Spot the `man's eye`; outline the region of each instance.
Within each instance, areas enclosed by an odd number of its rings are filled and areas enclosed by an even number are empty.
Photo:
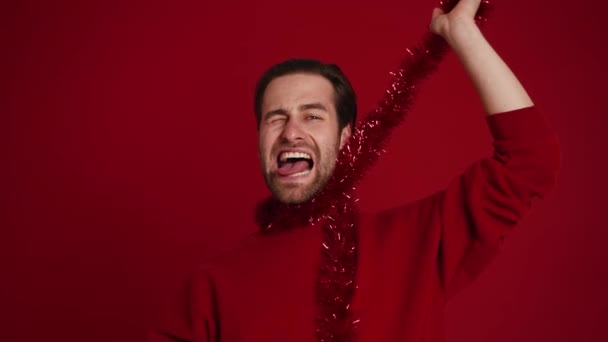
[[[267,121],[270,123],[279,123],[285,121],[285,117],[275,116],[271,118]]]
[[[306,118],[309,120],[321,120],[321,117],[316,115],[310,115]]]

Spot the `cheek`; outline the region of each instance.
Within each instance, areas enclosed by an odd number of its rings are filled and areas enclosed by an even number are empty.
[[[335,131],[327,131],[322,135],[317,137],[317,143],[320,152],[324,158],[334,158],[338,151],[340,146],[339,147],[340,142],[338,136],[336,136]]]
[[[270,133],[266,131],[260,131],[258,138],[258,147],[260,156],[264,158],[269,158],[272,148],[274,140],[274,139]]]

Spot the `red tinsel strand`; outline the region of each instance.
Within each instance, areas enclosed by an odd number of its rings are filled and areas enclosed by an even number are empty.
[[[384,151],[392,130],[402,122],[412,105],[418,90],[419,83],[435,71],[448,49],[446,44],[441,37],[428,32],[415,48],[407,49],[407,53],[396,72],[391,73],[392,81],[383,99],[376,110],[370,113],[359,123],[347,145],[341,150],[333,176],[324,189],[308,202],[295,205],[282,204],[273,199],[266,200],[259,205],[256,212],[256,219],[262,233],[270,233],[298,227],[321,224],[323,235],[321,253],[321,261],[317,286],[318,314],[316,324],[316,335],[319,342],[354,341],[359,320],[354,317],[351,311],[351,304],[356,287],[354,282],[357,256],[357,213],[354,194],[358,182]],[[489,1],[483,0],[476,17],[477,23],[485,22],[489,7]],[[440,6],[446,13],[455,6],[458,0],[447,0],[440,2]]]

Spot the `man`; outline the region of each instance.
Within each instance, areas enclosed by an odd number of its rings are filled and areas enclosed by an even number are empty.
[[[443,341],[443,304],[455,293],[477,276],[499,249],[504,238],[528,210],[532,199],[543,196],[554,184],[560,156],[556,140],[520,83],[484,38],[473,20],[481,0],[462,0],[447,14],[435,9],[429,29],[443,37],[458,56],[480,95],[495,142],[495,154],[474,164],[444,190],[411,204],[372,215],[358,216],[356,271],[350,283],[357,284],[353,296],[346,301],[349,323],[328,328],[336,330],[323,335],[327,320],[319,319],[319,284],[327,281],[319,271],[325,261],[319,251],[324,234],[317,226],[286,229],[276,234],[256,235],[229,254],[205,266],[193,277],[180,306],[160,332],[150,336],[151,341],[389,341]],[[335,170],[337,156],[352,135],[356,109],[352,90],[338,68],[307,60],[294,60],[275,66],[260,80],[256,100],[259,130],[259,152],[263,174],[276,201],[304,208],[324,191]]]

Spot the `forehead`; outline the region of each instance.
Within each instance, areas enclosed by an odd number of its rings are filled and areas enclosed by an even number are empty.
[[[262,104],[262,113],[278,109],[283,109],[290,110],[307,103],[321,103],[332,110],[334,110],[334,90],[331,82],[322,76],[314,74],[297,73],[278,77],[272,80],[267,87],[264,93]]]

